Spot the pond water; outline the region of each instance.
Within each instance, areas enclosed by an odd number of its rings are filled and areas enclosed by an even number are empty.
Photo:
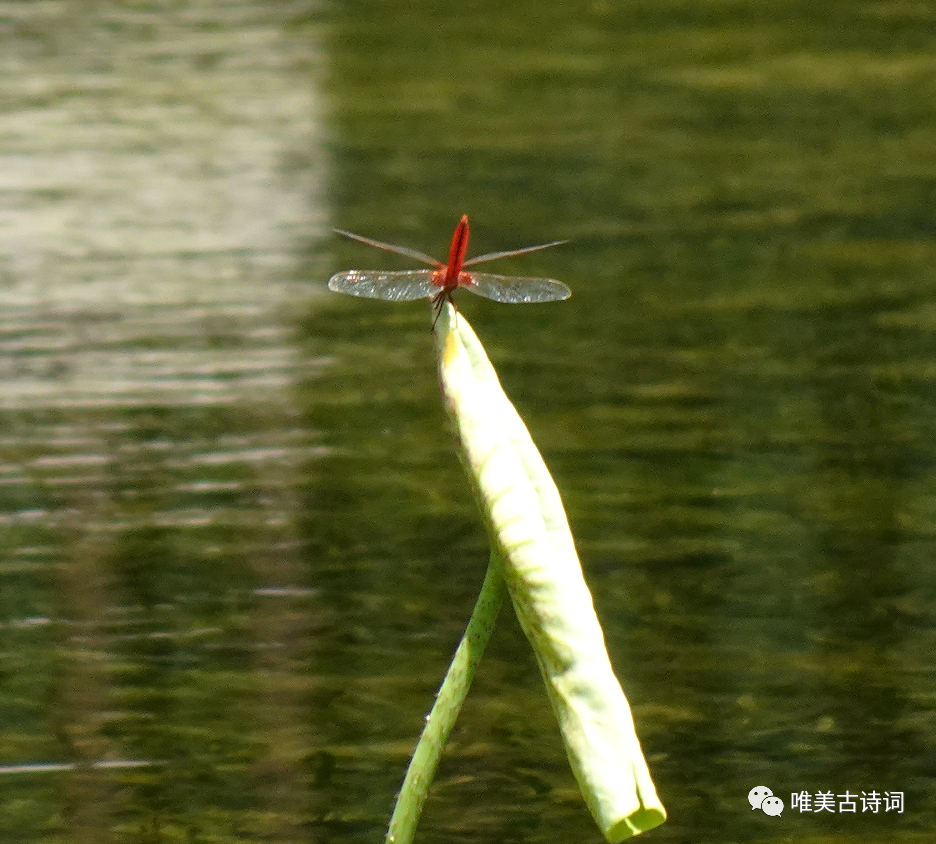
[[[471,215],[474,254],[567,238],[570,244],[491,266],[491,271],[556,277],[574,289],[569,302],[523,307],[459,298],[559,483],[609,646],[670,821],[646,836],[657,841],[928,841],[936,772],[936,571],[936,216],[936,13],[924,4],[760,2],[434,4],[194,1],[80,4],[48,1],[2,6],[0,160],[0,834],[5,842],[381,841],[409,755],[484,575],[487,544],[438,399],[427,306],[329,295],[324,281],[339,268],[411,268],[407,261],[328,234],[332,225],[442,256],[459,215]],[[574,784],[532,655],[510,610],[504,611],[434,785],[419,834],[423,841],[600,841]],[[788,803],[780,818],[751,810],[747,792],[763,784]],[[790,807],[792,793],[834,795],[830,812]],[[891,795],[874,812],[861,792]]]

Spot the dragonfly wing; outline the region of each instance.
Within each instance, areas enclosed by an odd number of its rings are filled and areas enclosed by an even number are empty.
[[[570,242],[566,240],[560,240],[543,244],[511,250],[488,253],[478,256],[464,262],[463,266],[467,267],[475,264],[496,259],[521,255],[555,246],[564,244]]]
[[[503,276],[483,273],[468,272],[463,274],[460,286],[480,296],[503,303],[534,303],[563,300],[569,298],[571,291],[566,285],[558,281],[544,278]]]
[[[329,290],[356,296],[393,301],[408,301],[427,297],[438,291],[432,282],[434,272],[429,270],[399,271],[371,271],[353,270],[339,273],[331,277],[328,283]]]
[[[425,253],[405,247],[378,241],[340,229],[332,229],[337,233],[365,244],[381,249],[405,256],[431,265],[437,267],[443,266],[440,262]]]

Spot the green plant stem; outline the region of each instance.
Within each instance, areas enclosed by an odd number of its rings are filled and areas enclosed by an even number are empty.
[[[453,727],[471,684],[475,671],[491,635],[506,592],[500,564],[496,555],[492,554],[479,596],[464,634],[446,674],[413,755],[397,800],[386,837],[387,844],[408,844],[412,841],[419,818],[446,741]]]

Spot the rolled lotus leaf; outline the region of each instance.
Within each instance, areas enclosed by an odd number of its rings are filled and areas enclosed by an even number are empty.
[[[656,792],[636,734],[631,709],[610,664],[603,636],[575,549],[558,490],[519,415],[504,393],[481,344],[463,316],[446,303],[438,318],[436,336],[440,380],[447,407],[456,428],[463,462],[471,478],[493,545],[503,565],[503,573],[518,619],[535,653],[574,773],[591,812],[607,841],[617,842],[657,826],[667,818]]]

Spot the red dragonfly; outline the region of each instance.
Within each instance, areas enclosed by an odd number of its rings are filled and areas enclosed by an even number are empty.
[[[532,303],[563,300],[571,295],[570,289],[561,282],[546,278],[504,276],[470,271],[464,269],[485,261],[515,256],[568,242],[563,240],[518,249],[484,254],[465,261],[469,235],[469,221],[465,214],[456,227],[451,244],[448,263],[444,264],[424,253],[405,247],[385,243],[335,228],[337,233],[369,245],[399,254],[430,265],[436,269],[403,271],[353,270],[337,273],[327,282],[330,290],[357,296],[394,301],[406,301],[432,296],[432,305],[436,310],[436,320],[445,300],[453,303],[452,294],[460,287],[486,298],[503,303]]]

